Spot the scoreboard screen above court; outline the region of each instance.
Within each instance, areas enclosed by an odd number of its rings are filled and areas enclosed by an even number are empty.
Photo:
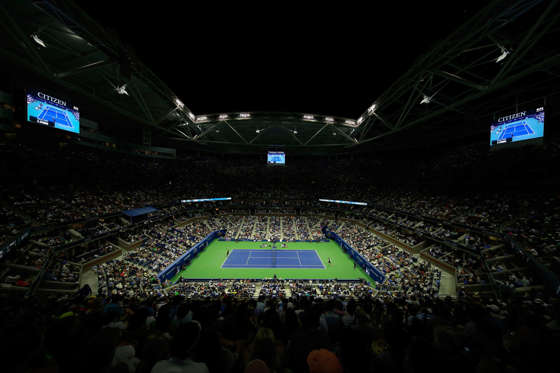
[[[67,100],[47,94],[41,91],[27,91],[26,100],[26,109],[27,121],[34,123],[75,133],[80,133],[80,120],[79,109],[75,106],[71,106]]]
[[[284,166],[285,164],[285,153],[276,151],[274,152],[271,151],[267,153],[267,163],[268,165],[277,166]]]
[[[542,138],[544,134],[544,118],[545,114],[543,106],[533,110],[528,110],[500,117],[491,125],[490,132],[490,147],[504,144]]]

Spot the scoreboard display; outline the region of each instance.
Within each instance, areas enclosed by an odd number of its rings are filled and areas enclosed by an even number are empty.
[[[34,123],[75,133],[80,133],[80,118],[79,109],[75,106],[71,106],[67,100],[52,96],[40,91],[28,91],[26,97],[26,109],[27,121]]]
[[[267,163],[268,165],[277,166],[284,166],[285,164],[285,153],[283,152],[274,151],[269,151],[267,154]]]
[[[497,145],[542,138],[544,134],[544,120],[545,114],[543,106],[532,110],[528,110],[501,117],[497,121],[491,125],[490,132],[490,146],[493,147]]]

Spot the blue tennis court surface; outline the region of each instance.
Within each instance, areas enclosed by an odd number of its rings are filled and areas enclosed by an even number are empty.
[[[69,127],[73,127],[69,119],[64,111],[50,106],[46,106],[48,107],[39,114],[38,119],[46,121],[54,122],[57,124]]]
[[[254,250],[234,249],[227,258],[221,268],[312,268],[323,269],[325,268],[321,260],[315,250]]]
[[[514,137],[527,135],[531,135],[535,132],[524,122],[522,123],[507,127],[501,134],[499,138],[500,140],[509,138]]]

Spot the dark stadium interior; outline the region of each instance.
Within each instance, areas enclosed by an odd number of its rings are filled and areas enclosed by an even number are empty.
[[[8,372],[72,372],[137,373],[188,372],[231,373],[476,372],[485,373],[560,372],[556,351],[560,343],[560,132],[558,128],[560,99],[559,1],[511,1],[383,4],[373,14],[360,6],[319,4],[224,5],[206,4],[83,2],[72,0],[10,0],[0,3],[0,305],[0,370]]]

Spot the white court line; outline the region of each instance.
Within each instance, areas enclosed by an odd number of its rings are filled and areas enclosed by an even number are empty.
[[[233,250],[230,254],[230,255],[226,255],[226,257],[223,262],[221,266],[221,268],[224,268],[225,263],[226,263],[229,258],[229,256],[233,253]]]
[[[46,115],[50,109],[50,107],[47,107],[47,109],[42,111],[41,116],[40,114],[39,119],[44,120],[44,119]]]
[[[321,269],[326,269],[326,267],[323,262],[320,256],[320,254],[319,256],[316,250],[312,250],[314,251],[316,255],[319,259],[321,263],[321,265],[324,267]]]
[[[69,127],[73,129],[74,127],[71,122],[66,112],[62,112],[64,113],[64,117],[66,118],[66,123],[67,121],[68,125],[67,127]]]

